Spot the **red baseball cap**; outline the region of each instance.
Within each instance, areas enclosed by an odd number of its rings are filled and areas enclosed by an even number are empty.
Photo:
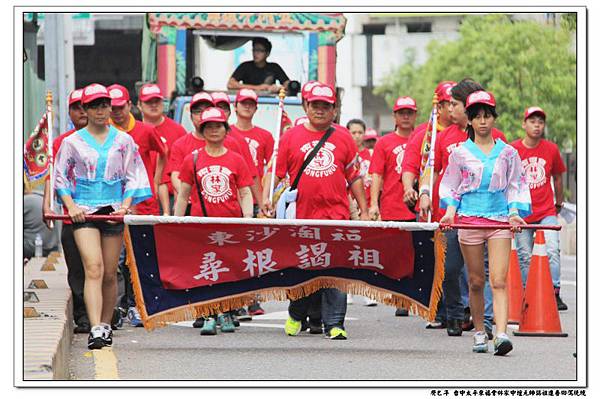
[[[303,99],[306,99],[308,95],[312,89],[314,87],[317,85],[321,85],[321,83],[317,81],[316,81],[313,80],[309,81],[303,85],[301,91],[301,95]]]
[[[457,83],[453,81],[443,81],[438,84],[438,85],[435,90],[435,95],[436,93],[438,102],[446,101],[450,101],[452,96],[451,95],[451,90]]]
[[[215,105],[221,102],[225,102],[229,105],[231,104],[230,102],[229,95],[224,92],[212,92],[211,95],[213,104]]]
[[[544,118],[545,120],[546,116],[546,115],[542,108],[537,106],[531,106],[533,107],[526,108],[524,114],[524,121],[534,114],[541,114]]]
[[[400,96],[396,101],[394,105],[393,110],[394,112],[397,111],[401,109],[410,109],[416,111],[417,111],[417,106],[416,101],[412,98],[408,96]]]
[[[111,98],[107,89],[105,86],[95,83],[89,85],[84,88],[81,100],[82,104],[86,104],[97,99],[104,98],[111,99]]]
[[[130,99],[129,93],[127,89],[123,86],[118,84],[114,84],[106,88],[109,92],[111,99],[111,105],[118,107],[124,106]]]
[[[144,84],[141,88],[139,97],[140,101],[145,102],[150,100],[154,98],[157,98],[164,99],[164,98],[160,89],[158,85],[154,84]]]
[[[205,92],[197,92],[192,98],[190,104],[190,110],[196,103],[201,102],[207,102],[211,104],[211,107],[214,107],[215,103],[214,104],[213,98],[209,93]]]
[[[466,108],[468,108],[472,105],[479,103],[480,104],[486,104],[495,107],[496,105],[495,99],[492,93],[480,90],[482,91],[477,91],[472,93],[467,97]]]
[[[293,125],[295,126],[302,125],[307,122],[308,122],[308,117],[304,116],[300,116],[302,117],[299,117],[295,120]]]
[[[206,109],[202,112],[201,117],[200,126],[206,123],[211,122],[227,122],[227,117],[224,111],[219,108],[211,107]]]
[[[370,140],[375,139],[373,140],[378,140],[379,136],[376,130],[372,128],[368,128],[365,133],[363,137],[363,141]]]
[[[75,89],[77,90],[73,90],[69,95],[68,100],[68,105],[70,106],[75,103],[77,102],[81,102],[82,99],[83,89]]]
[[[258,97],[255,91],[250,89],[245,89],[245,88],[239,90],[236,95],[235,102],[236,103],[244,101],[249,99],[257,103],[258,103]]]
[[[323,84],[319,84],[313,86],[308,93],[306,98],[307,102],[319,101],[323,101],[331,104],[335,104],[336,100],[336,96],[335,91],[330,85]]]

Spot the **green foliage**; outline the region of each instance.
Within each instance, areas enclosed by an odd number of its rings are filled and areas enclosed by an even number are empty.
[[[430,112],[433,91],[439,81],[448,80],[459,81],[467,77],[476,80],[496,96],[498,116],[496,125],[511,140],[522,136],[522,118],[525,107],[536,105],[542,107],[547,113],[547,137],[561,145],[569,138],[576,144],[576,57],[572,49],[572,34],[569,29],[557,28],[532,21],[511,21],[508,15],[500,14],[466,17],[460,28],[458,40],[445,43],[433,41],[428,45],[429,60],[419,67],[414,64],[415,55],[407,54],[407,62],[384,79],[385,83],[375,89],[375,94],[383,95],[390,104],[400,95],[409,95],[416,99],[420,109],[418,123],[426,121]]]

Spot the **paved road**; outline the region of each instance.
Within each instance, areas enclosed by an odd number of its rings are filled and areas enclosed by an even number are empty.
[[[426,330],[425,321],[416,316],[395,317],[393,308],[386,306],[364,307],[360,297],[355,297],[354,304],[348,307],[346,326],[349,333],[349,341],[333,341],[306,333],[288,338],[283,332],[287,303],[272,302],[262,305],[268,313],[244,324],[233,334],[220,334],[211,337],[200,336],[199,330],[191,328],[191,322],[183,322],[150,332],[126,325],[124,329],[115,332],[113,347],[93,354],[86,349],[86,335],[77,335],[73,341],[70,371],[73,379],[105,379],[218,380],[222,379],[249,380],[356,380],[552,380],[575,380],[577,376],[576,361],[572,354],[576,351],[575,257],[563,258],[563,298],[570,310],[560,313],[563,332],[569,333],[568,338],[512,337],[515,348],[508,357],[501,358],[486,354],[473,354],[471,350],[473,332],[466,332],[460,337],[447,337],[445,330]]]

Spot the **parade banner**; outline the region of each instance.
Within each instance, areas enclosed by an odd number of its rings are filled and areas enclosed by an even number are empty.
[[[416,223],[223,218],[125,216],[127,262],[130,269],[137,305],[146,328],[150,330],[168,323],[189,320],[250,305],[258,296],[262,301],[298,299],[324,288],[336,288],[349,293],[366,296],[388,305],[409,308],[422,317],[432,321],[441,294],[444,250],[443,234],[433,232],[439,226],[435,223]]]

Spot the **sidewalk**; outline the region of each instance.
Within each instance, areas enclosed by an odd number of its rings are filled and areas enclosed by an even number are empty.
[[[66,264],[61,254],[54,252],[47,258],[33,258],[25,265],[23,282],[24,296],[24,325],[23,329],[24,353],[24,380],[36,380],[69,379],[68,370],[70,348],[73,334],[72,305],[71,291],[68,286]]]

